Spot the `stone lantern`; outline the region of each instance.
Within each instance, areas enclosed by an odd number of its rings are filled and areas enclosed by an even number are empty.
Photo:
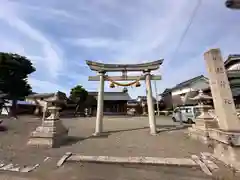
[[[34,145],[52,147],[59,147],[65,141],[67,137],[68,131],[64,126],[59,118],[59,112],[61,108],[58,106],[63,103],[63,100],[61,100],[56,97],[47,101],[47,110],[51,113],[49,114],[51,115],[46,118],[43,117],[42,124],[38,127],[36,129],[31,135],[31,137],[29,141],[28,142],[29,145]]]
[[[208,111],[213,108],[211,107],[213,106],[205,104],[209,101],[212,100],[212,97],[205,94],[204,94],[202,90],[199,90],[199,94],[193,98],[191,98],[191,100],[195,100],[199,103],[198,104],[196,107],[199,111],[200,115],[196,117],[195,122],[189,129],[189,135],[195,139],[199,139],[200,140],[204,143],[208,143],[208,140],[209,134],[208,130],[214,128],[218,128],[218,124],[217,120],[212,117],[209,113]]]
[[[147,115],[146,102],[144,101],[141,102],[142,109],[143,113],[142,111],[142,115]]]

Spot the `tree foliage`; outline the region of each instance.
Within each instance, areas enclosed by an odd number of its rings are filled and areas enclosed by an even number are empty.
[[[75,111],[74,115],[75,113],[75,117],[79,111],[80,110],[82,111],[84,107],[84,104],[87,99],[88,95],[88,92],[80,85],[78,85],[76,86],[75,87],[71,89],[70,94],[70,95],[69,99],[75,103],[76,103]]]
[[[8,94],[9,98],[14,100],[22,98],[30,93],[31,93],[31,86],[28,84],[27,79],[28,75],[34,72],[35,70],[30,60],[23,56],[17,55],[19,54],[6,53],[0,52],[0,90],[4,93]]]
[[[85,102],[88,96],[88,92],[80,85],[78,85],[73,88],[71,90],[69,99],[75,102],[75,103],[80,102],[80,103]]]

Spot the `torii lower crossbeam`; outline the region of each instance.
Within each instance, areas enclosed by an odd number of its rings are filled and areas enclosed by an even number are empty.
[[[137,79],[141,80],[145,80],[147,78],[144,75],[140,76],[141,77],[137,76],[125,76],[127,77],[121,76],[108,76],[106,75],[104,76],[109,78],[114,81],[133,81]],[[91,81],[100,81],[100,76],[89,76],[88,80]],[[161,75],[152,75],[151,78],[151,80],[161,80]],[[109,81],[108,80],[106,77],[105,81]]]

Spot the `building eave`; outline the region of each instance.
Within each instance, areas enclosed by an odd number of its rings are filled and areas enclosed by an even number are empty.
[[[227,59],[224,61],[224,65],[226,69],[237,61],[240,61],[240,54],[231,54],[233,55],[229,55]]]
[[[170,90],[172,91],[176,91],[175,90],[184,88],[189,86],[197,81],[201,80],[201,79],[206,81],[208,84],[209,80],[209,79],[203,75],[201,75],[190,79],[178,84]]]

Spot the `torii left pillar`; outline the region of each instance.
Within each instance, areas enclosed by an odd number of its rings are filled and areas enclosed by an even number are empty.
[[[151,78],[151,76],[150,71],[146,71],[148,72],[145,72],[146,80],[146,90],[147,96],[148,112],[149,120],[150,132],[152,135],[156,135],[156,122],[154,108],[153,100],[152,95]]]
[[[103,115],[104,99],[104,75],[105,73],[103,72],[99,72],[100,82],[98,93],[97,110],[96,124],[95,131],[94,135],[97,136],[101,135],[101,134],[103,130]]]

